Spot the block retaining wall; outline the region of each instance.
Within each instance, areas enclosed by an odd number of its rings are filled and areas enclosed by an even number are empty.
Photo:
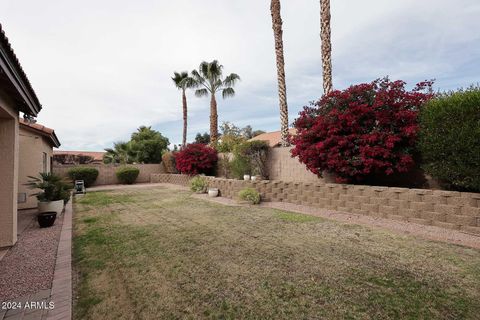
[[[480,193],[472,193],[448,191],[369,186],[357,185],[334,184],[319,182],[290,182],[270,180],[260,181],[248,181],[207,177],[209,187],[218,188],[221,196],[236,200],[239,191],[246,187],[254,188],[260,192],[263,201],[285,202],[322,208],[351,213],[387,218],[452,229],[456,229],[471,233],[480,234]],[[172,183],[187,186],[190,180],[190,176],[171,174],[154,174],[150,177],[152,182]]]

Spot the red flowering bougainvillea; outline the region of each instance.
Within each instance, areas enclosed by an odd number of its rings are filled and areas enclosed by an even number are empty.
[[[215,149],[207,145],[203,144],[196,143],[194,144],[189,144],[175,155],[176,167],[179,172],[183,174],[194,175],[202,173],[206,174],[211,173],[215,166],[218,160],[217,153]]]
[[[291,140],[294,145],[291,156],[296,157],[311,171],[320,176],[324,171],[333,173],[339,183],[357,183],[374,174],[384,174],[388,175],[398,172],[406,172],[414,166],[413,153],[419,129],[417,119],[419,108],[433,96],[431,88],[433,81],[420,82],[412,91],[405,91],[405,81],[394,81],[384,78],[372,82],[352,86],[344,91],[337,90],[333,91],[302,111],[294,123],[297,133]]]

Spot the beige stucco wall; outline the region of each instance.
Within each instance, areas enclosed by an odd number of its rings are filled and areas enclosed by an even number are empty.
[[[269,152],[268,165],[269,179],[272,180],[293,181],[314,182],[324,181],[320,178],[319,178],[314,174],[307,170],[305,165],[299,162],[297,158],[292,158],[290,153],[291,147],[277,147],[273,148],[270,148]]]
[[[37,177],[39,173],[44,171],[43,158],[44,152],[47,156],[47,168],[46,172],[50,172],[51,164],[51,158],[53,155],[53,150],[51,145],[46,138],[33,131],[20,126],[19,131],[19,168],[18,185],[19,201],[22,197],[22,194],[26,193],[26,202],[18,202],[18,209],[37,208],[37,201],[36,196],[31,196],[39,190],[30,190],[25,184],[30,180],[27,176],[33,176]]]
[[[19,153],[18,132],[19,128],[18,121],[18,112],[13,108],[13,104],[4,93],[0,89],[0,156],[1,154],[0,168],[0,247],[10,246],[16,243],[17,239],[17,198],[18,176],[18,161]]]

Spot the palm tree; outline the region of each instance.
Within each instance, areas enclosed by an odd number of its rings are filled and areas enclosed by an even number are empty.
[[[103,162],[107,164],[112,163],[128,164],[133,163],[135,159],[135,155],[134,155],[129,142],[116,142],[114,144],[114,148],[106,148],[105,150],[106,152],[103,157]]]
[[[193,79],[188,76],[188,72],[185,71],[180,73],[174,72],[174,76],[172,79],[175,85],[178,89],[182,90],[182,95],[183,117],[183,128],[182,147],[186,147],[187,131],[187,107],[186,90],[193,87],[194,84],[192,80]]]
[[[288,112],[285,77],[284,64],[283,42],[282,37],[283,32],[282,27],[281,11],[280,0],[271,0],[271,5],[272,27],[274,32],[275,46],[276,57],[277,73],[278,89],[280,109],[281,131],[281,146],[288,146]]]
[[[210,95],[210,132],[211,144],[215,145],[218,139],[218,123],[217,104],[215,94],[220,90],[224,99],[228,97],[233,97],[235,93],[233,86],[241,79],[237,74],[233,73],[223,78],[223,66],[216,60],[209,62],[203,61],[200,65],[198,70],[192,70],[191,77],[196,88],[201,87],[195,91],[195,96],[200,97]]]
[[[332,74],[331,51],[331,32],[330,21],[331,17],[330,10],[330,0],[320,0],[321,30],[320,34],[321,40],[322,65],[323,73],[323,82],[324,94],[329,94],[332,90]]]

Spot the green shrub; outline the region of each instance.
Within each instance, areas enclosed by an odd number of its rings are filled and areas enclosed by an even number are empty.
[[[94,183],[98,176],[99,172],[96,168],[88,167],[77,167],[73,168],[68,171],[68,175],[72,181],[79,180],[83,180],[86,187],[89,187]]]
[[[480,87],[472,87],[466,90],[442,94],[425,105],[420,115],[420,140],[419,145],[422,156],[425,171],[433,177],[439,180],[452,189],[470,191],[480,191]]]
[[[239,198],[242,200],[251,202],[253,204],[259,204],[260,202],[260,194],[256,189],[252,188],[244,188],[246,189],[242,189],[239,193]]]
[[[239,155],[235,154],[233,158],[234,159],[229,162],[229,167],[230,171],[234,178],[239,179],[243,179],[243,175],[246,174],[250,175],[252,171],[251,168],[250,164],[247,158]]]
[[[207,182],[205,178],[201,176],[196,176],[190,180],[190,188],[193,192],[200,193],[205,193],[207,189]]]
[[[122,167],[116,171],[116,175],[119,181],[124,184],[133,184],[137,178],[139,174],[140,170],[138,168],[134,167]]]

